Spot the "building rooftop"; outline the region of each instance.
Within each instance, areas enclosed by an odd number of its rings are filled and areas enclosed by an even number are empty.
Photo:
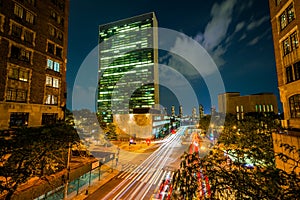
[[[145,19],[149,19],[149,16],[154,16],[155,18],[155,13],[153,12],[147,12],[149,13],[145,13],[140,15],[133,16],[128,18],[122,19],[112,22],[111,22],[104,24],[99,25],[99,30],[104,29],[104,30],[107,29],[111,28],[111,27],[123,25],[130,23],[136,22],[137,17],[138,18],[141,18],[141,20]]]

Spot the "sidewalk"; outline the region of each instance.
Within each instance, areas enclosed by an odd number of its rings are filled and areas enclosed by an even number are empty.
[[[92,182],[91,184],[92,185],[85,188],[83,188],[79,194],[75,196],[73,195],[69,195],[68,199],[71,200],[83,200],[87,198],[87,197],[98,189],[103,185],[108,182],[118,174],[121,168],[121,165],[120,165],[116,168],[118,169],[113,169],[113,172],[107,172],[103,174],[101,174],[101,177],[100,182],[98,179]],[[104,171],[106,171],[105,169],[106,169],[110,168],[109,166],[105,165],[102,166],[103,169],[104,167]],[[88,193],[85,192],[89,191],[88,192]]]
[[[98,179],[92,182],[90,186],[83,188],[79,194],[75,196],[73,195],[69,195],[69,200],[83,200],[85,199],[91,194],[115,177],[122,169],[122,165],[120,161],[117,167],[114,167],[113,172],[107,172],[103,174],[101,174],[101,180],[99,181]],[[135,145],[128,145],[128,142],[116,142],[114,145],[118,146],[124,151],[139,153],[143,153],[145,152],[152,151],[157,148],[160,144],[150,144],[149,147],[146,143],[140,142],[139,142]],[[106,169],[110,168],[112,166],[108,165],[103,165],[102,167],[106,167]],[[106,172],[105,168],[102,170]],[[88,193],[85,192],[88,190]]]
[[[67,172],[65,168],[64,170],[48,176],[42,179],[38,178],[39,177],[34,177],[30,179],[25,183],[20,185],[13,195],[11,199],[15,200],[34,199],[38,197],[55,189],[63,186],[62,177],[62,176],[66,176]],[[74,177],[79,176],[76,174],[81,174],[85,172],[91,164],[91,163],[95,161],[95,158],[83,157],[79,157],[75,158],[75,156],[70,163],[70,169],[71,167],[70,174],[69,172],[70,177]],[[5,194],[1,194],[0,199],[3,199]]]

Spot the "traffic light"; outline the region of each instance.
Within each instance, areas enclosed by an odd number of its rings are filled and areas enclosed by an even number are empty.
[[[147,139],[146,142],[148,146],[149,146],[151,142],[150,139]]]

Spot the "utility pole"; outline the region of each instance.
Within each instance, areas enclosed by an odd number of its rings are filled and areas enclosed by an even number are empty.
[[[64,198],[62,199],[66,200],[67,199],[68,191],[69,177],[70,167],[71,151],[71,143],[69,143],[68,147],[68,151],[67,166],[67,172],[65,181],[64,190]]]

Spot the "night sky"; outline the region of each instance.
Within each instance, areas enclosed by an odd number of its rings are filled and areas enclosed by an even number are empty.
[[[277,82],[272,36],[269,12],[268,1],[254,0],[245,1],[231,0],[204,1],[200,0],[196,1],[190,0],[183,1],[175,0],[165,0],[161,1],[157,0],[141,0],[137,1],[121,0],[123,1],[70,0],[67,76],[68,88],[68,95],[67,106],[71,109],[80,109],[72,107],[72,93],[74,81],[78,70],[87,56],[98,44],[98,25],[103,24],[149,12],[155,12],[158,22],[158,26],[180,32],[198,42],[208,53],[218,68],[223,80],[226,92],[241,92],[241,95],[245,95],[266,92],[271,92],[278,96],[279,109],[281,111],[281,106],[278,95]],[[211,100],[209,96],[207,86],[201,74],[197,76],[191,75],[194,73],[184,73],[179,70],[186,78],[191,85],[196,94],[198,100],[197,104],[202,104],[207,114],[212,106],[216,106]],[[181,103],[171,91],[165,87],[161,87],[160,94],[160,104],[169,109],[171,105],[177,105]],[[192,68],[188,67],[189,63],[165,52],[160,58],[160,63],[174,67],[183,66],[193,72]],[[190,114],[192,107],[199,106],[194,104],[195,100],[190,102],[192,103],[183,105],[184,114]],[[159,78],[171,81],[176,82],[176,76],[172,76],[168,77],[164,75]],[[178,40],[175,45],[184,49],[185,47],[183,40]],[[80,95],[75,98],[85,98],[85,95]],[[80,106],[83,108],[84,104]],[[85,107],[92,109],[88,106]]]

